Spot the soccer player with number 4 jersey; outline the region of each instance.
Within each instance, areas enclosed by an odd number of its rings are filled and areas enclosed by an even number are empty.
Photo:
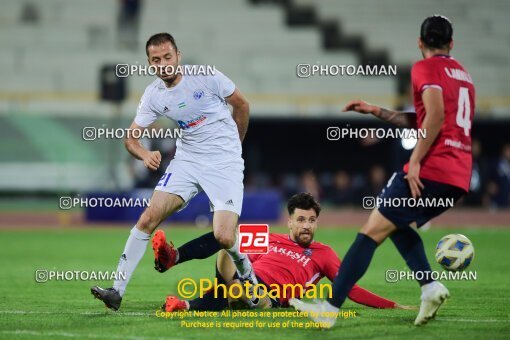
[[[450,56],[453,45],[453,29],[450,20],[443,16],[435,15],[425,19],[422,24],[418,45],[424,59],[414,65],[411,72],[414,101],[416,113],[391,111],[360,100],[352,101],[345,106],[344,111],[354,111],[365,114],[372,114],[378,118],[401,127],[426,130],[426,137],[419,139],[409,161],[400,172],[395,173],[380,194],[381,199],[417,198],[457,200],[468,192],[472,168],[471,129],[475,108],[475,90],[471,76],[457,60]],[[345,257],[334,282],[332,299],[308,304],[294,298],[289,304],[302,311],[314,312],[314,320],[332,327],[337,319],[327,316],[340,308],[354,285],[365,273],[376,249],[389,236],[411,270],[424,273],[419,281],[421,288],[421,306],[414,325],[422,325],[434,318],[440,306],[449,296],[449,292],[445,286],[430,277],[431,268],[426,256],[423,243],[417,232],[412,229],[412,225],[420,227],[449,208],[442,206],[398,207],[382,206],[373,210]]]

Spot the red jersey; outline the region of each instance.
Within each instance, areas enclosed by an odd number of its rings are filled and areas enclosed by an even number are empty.
[[[411,72],[414,101],[417,118],[417,127],[421,128],[426,114],[422,98],[423,91],[430,87],[437,88],[442,91],[445,118],[438,136],[421,163],[420,177],[431,180],[452,185],[464,189],[467,193],[469,189],[472,167],[471,140],[471,126],[475,109],[475,89],[471,77],[461,64],[451,57],[446,55],[437,55],[415,63]],[[404,171],[408,172],[408,163],[404,167]]]
[[[305,289],[307,283],[317,284],[323,277],[327,277],[331,281],[333,281],[339,269],[341,262],[337,255],[330,247],[319,242],[313,241],[309,247],[304,247],[291,240],[289,234],[275,234],[271,233],[269,236],[269,252],[266,254],[254,254],[248,255],[251,261],[256,275],[260,278],[269,286],[272,284],[278,284],[283,293],[283,284],[299,284]],[[376,308],[395,308],[395,302],[383,298],[356,285],[352,289],[348,296],[354,302]],[[291,296],[292,292],[286,292],[286,298],[280,297],[280,303],[284,306],[288,306],[288,300]],[[295,296],[299,296],[296,289]]]

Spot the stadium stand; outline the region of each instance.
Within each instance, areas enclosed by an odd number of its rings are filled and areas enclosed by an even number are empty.
[[[231,77],[250,100],[253,117],[293,117],[326,118],[335,116],[348,98],[362,97],[390,107],[397,103],[397,83],[393,77],[320,77],[300,78],[296,76],[296,65],[301,64],[360,64],[360,49],[399,66],[399,72],[421,57],[416,47],[418,25],[432,6],[454,21],[455,56],[462,60],[477,82],[478,108],[485,116],[507,116],[510,105],[510,58],[507,52],[510,39],[510,28],[506,22],[510,8],[510,2],[502,0],[479,2],[472,0],[439,1],[393,0],[378,2],[363,0],[243,0],[187,1],[146,0],[142,3],[136,50],[123,48],[118,42],[118,2],[97,0],[56,0],[34,1],[38,19],[31,22],[22,19],[25,1],[0,0],[0,74],[0,134],[10,137],[0,147],[3,156],[0,174],[0,188],[10,189],[27,187],[80,190],[89,187],[112,187],[112,183],[104,175],[113,149],[109,143],[81,143],[81,127],[106,125],[115,117],[113,105],[99,101],[99,71],[104,64],[147,63],[143,47],[147,38],[156,32],[167,31],[175,35],[185,64],[212,64]],[[150,81],[150,77],[134,76],[128,78],[129,99],[119,107],[123,124],[128,125],[141,94]],[[55,132],[46,140],[41,140],[29,127],[36,122]],[[341,39],[339,48],[325,48],[327,35],[336,31]],[[119,166],[121,182],[129,186],[128,173],[124,166]],[[27,176],[26,163],[31,163],[38,170]],[[67,170],[71,169],[83,179],[77,183]],[[308,12],[313,14],[312,24],[304,24]],[[45,151],[48,145],[54,146],[51,152]],[[51,177],[40,177],[44,173]]]

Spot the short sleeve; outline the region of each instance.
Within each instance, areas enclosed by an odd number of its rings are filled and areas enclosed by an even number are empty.
[[[209,76],[208,79],[209,84],[214,93],[222,98],[230,97],[228,96],[232,95],[236,87],[233,81],[223,74],[223,73],[216,69],[213,75]]]
[[[147,88],[139,103],[137,110],[136,116],[134,122],[138,125],[142,127],[147,127],[153,123],[156,119],[160,117],[160,114],[155,111],[151,108],[150,101],[151,88]]]
[[[412,85],[415,93],[420,93],[426,89],[430,87],[435,88],[442,90],[438,73],[436,69],[433,65],[429,63],[427,64],[422,61],[415,64],[411,71]]]

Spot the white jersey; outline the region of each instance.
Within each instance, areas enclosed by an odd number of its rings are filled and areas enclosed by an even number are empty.
[[[136,124],[143,127],[147,127],[159,117],[164,116],[174,121],[182,130],[182,138],[177,138],[175,159],[204,164],[215,164],[236,161],[243,162],[241,157],[242,149],[237,126],[224,98],[233,94],[236,85],[227,77],[216,69],[213,75],[183,75],[180,82],[174,87],[168,89],[162,80],[158,78],[146,88],[139,105],[135,119]]]

